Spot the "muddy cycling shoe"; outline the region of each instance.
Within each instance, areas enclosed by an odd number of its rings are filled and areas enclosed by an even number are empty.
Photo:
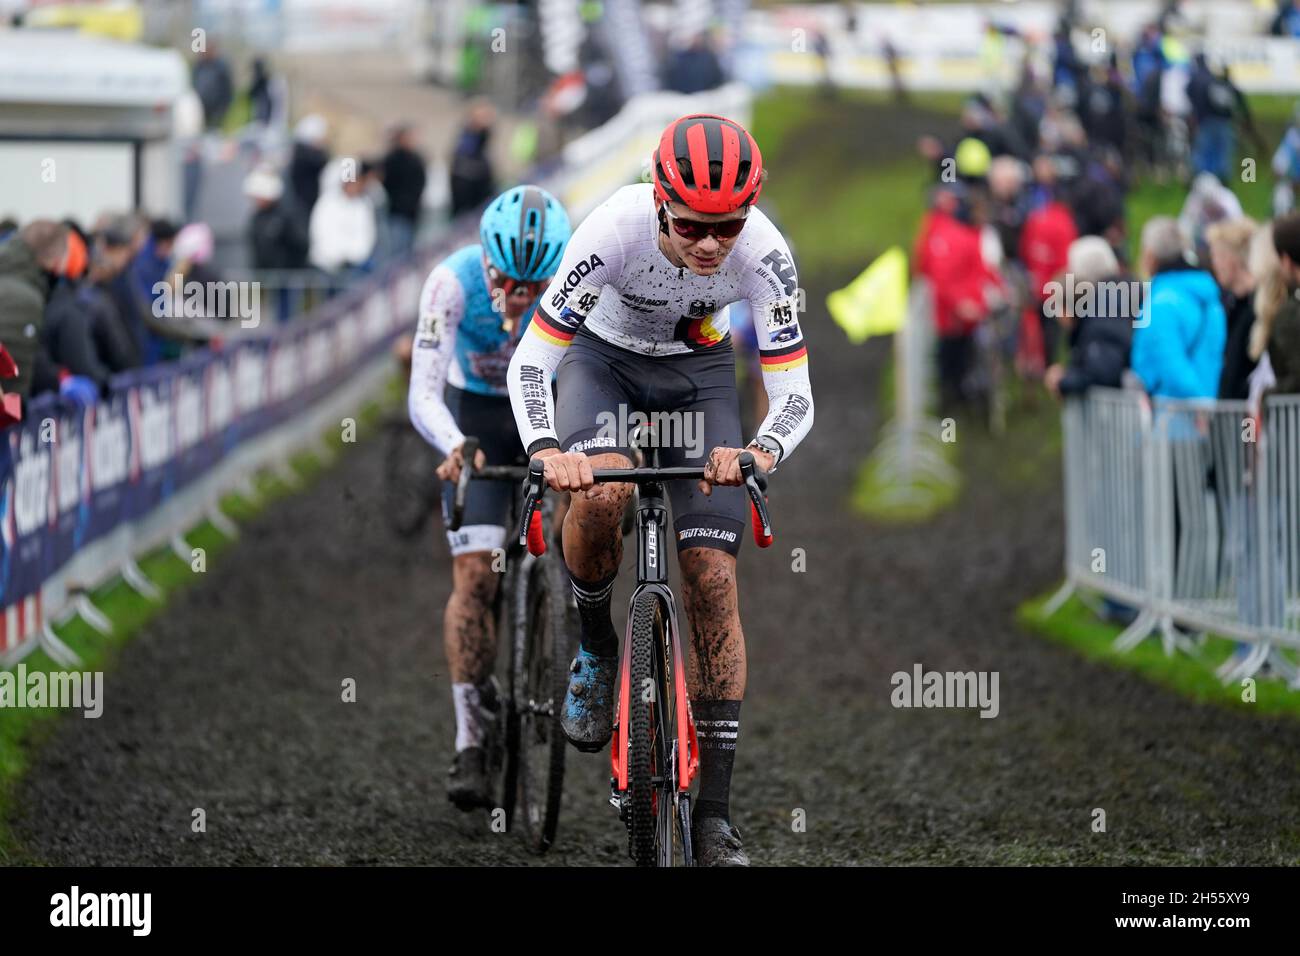
[[[470,747],[456,753],[454,760],[448,771],[447,794],[450,801],[463,811],[469,811],[490,806],[491,802],[488,790],[488,781],[485,750],[480,747]]]
[[[692,848],[696,866],[730,866],[749,867],[750,861],[743,849],[739,831],[723,818],[716,816],[707,816],[694,820],[692,828]]]
[[[585,752],[599,752],[605,745],[612,734],[614,690],[618,661],[617,657],[599,658],[580,647],[571,665],[571,677],[562,707],[561,727],[569,741],[579,750]]]

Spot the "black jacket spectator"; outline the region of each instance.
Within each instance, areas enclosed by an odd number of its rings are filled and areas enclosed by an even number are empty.
[[[1110,72],[1103,83],[1090,83],[1084,95],[1081,109],[1083,121],[1090,141],[1094,146],[1107,145],[1123,153],[1127,137],[1127,104],[1123,83],[1117,72]]]
[[[204,107],[204,120],[206,128],[215,129],[220,127],[233,101],[233,83],[230,69],[225,60],[216,54],[215,49],[209,47],[194,66],[192,78],[193,89]]]
[[[1227,337],[1218,394],[1218,398],[1246,400],[1249,396],[1249,377],[1257,363],[1247,354],[1251,330],[1255,320],[1252,294],[1241,298],[1225,290],[1223,294],[1224,307],[1227,320]]]
[[[1186,91],[1195,119],[1199,122],[1209,118],[1231,119],[1236,113],[1243,97],[1228,77],[1216,75],[1206,65],[1203,55],[1198,55],[1196,64],[1188,81]]]
[[[254,60],[252,65],[253,75],[248,93],[253,120],[264,124],[269,123],[273,112],[273,102],[271,90],[270,77],[265,60],[259,57]]]
[[[289,189],[293,199],[293,211],[301,216],[304,229],[310,220],[310,215],[319,196],[321,174],[330,160],[326,150],[306,142],[299,141],[294,144],[289,165],[288,176]]]
[[[1141,123],[1158,125],[1161,121],[1161,92],[1162,74],[1161,70],[1152,69],[1143,80],[1135,98],[1134,109],[1135,118]]]
[[[263,270],[304,268],[307,262],[309,247],[307,235],[299,216],[289,209],[284,198],[272,204],[258,209],[251,218],[249,228],[249,240],[252,252],[252,265],[254,269]]]
[[[1113,251],[1103,238],[1088,236],[1075,240],[1070,247],[1066,271],[1076,276],[1074,300],[1063,302],[1062,323],[1068,327],[1068,359],[1057,383],[1060,396],[1077,395],[1094,386],[1119,388],[1124,370],[1129,366],[1134,319],[1143,304],[1134,300],[1138,284],[1120,269]]]
[[[103,301],[93,297],[94,287],[87,283],[74,283],[64,280],[58,283],[47,306],[43,334],[44,345],[55,365],[95,382],[102,394],[106,394],[109,380],[114,370],[107,360],[103,346],[106,332],[112,336],[112,330],[96,328],[104,323],[102,311]]]
[[[1127,369],[1132,335],[1132,320],[1120,317],[1097,316],[1077,319],[1069,335],[1069,358],[1065,373],[1058,386],[1062,395],[1080,394],[1091,386],[1120,387],[1123,370]]]
[[[670,57],[663,77],[665,88],[681,93],[690,94],[715,89],[725,83],[725,76],[718,58],[705,37],[697,36],[687,48],[677,50]]]
[[[493,168],[487,151],[494,115],[487,106],[480,106],[471,111],[470,119],[460,133],[452,158],[450,172],[451,214],[453,218],[464,212],[475,209],[492,197],[495,191]]]
[[[382,164],[383,185],[387,196],[390,214],[415,222],[420,218],[421,202],[427,181],[427,177],[424,159],[415,150],[403,145],[395,145],[384,158]]]

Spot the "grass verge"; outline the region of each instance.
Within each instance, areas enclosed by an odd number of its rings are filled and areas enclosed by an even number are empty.
[[[1222,706],[1232,710],[1262,714],[1286,714],[1300,718],[1300,692],[1290,690],[1280,681],[1256,680],[1254,686],[1256,699],[1252,702],[1243,701],[1244,686],[1241,682],[1224,686],[1214,675],[1214,670],[1230,656],[1235,647],[1234,641],[1210,635],[1192,654],[1182,653],[1166,656],[1157,638],[1152,638],[1127,652],[1116,651],[1112,644],[1123,628],[1100,620],[1078,597],[1072,597],[1049,619],[1042,615],[1050,594],[1022,603],[1017,612],[1017,620],[1024,627],[1069,647],[1089,660],[1136,672],[1151,681],[1198,702]]]
[[[167,546],[139,558],[138,565],[163,594],[159,601],[147,600],[118,577],[90,593],[91,602],[113,623],[112,635],[102,636],[78,616],[54,627],[55,634],[81,658],[80,672],[111,670],[124,646],[156,615],[166,607],[170,597],[196,582],[196,571]],[[35,863],[15,841],[7,823],[18,783],[30,764],[32,754],[50,736],[62,711],[51,708],[4,708],[0,710],[0,865]],[[221,509],[236,522],[250,520],[277,501],[302,489],[328,469],[331,459],[311,450],[294,454],[289,462],[294,477],[271,471],[259,472],[253,479],[254,496],[232,493],[221,498]],[[203,548],[205,568],[235,544],[206,519],[183,535],[192,548]],[[365,405],[357,418],[358,434],[372,433],[402,388],[389,385],[382,397]],[[22,660],[27,672],[57,673],[65,669],[38,648]],[[331,431],[325,435],[323,443],[334,455],[349,446],[338,432]]]

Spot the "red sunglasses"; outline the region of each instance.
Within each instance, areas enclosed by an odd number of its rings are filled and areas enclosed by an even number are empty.
[[[665,203],[662,207],[675,232],[684,239],[694,242],[702,241],[707,235],[713,235],[720,240],[730,240],[736,238],[742,230],[746,222],[746,217],[712,222],[683,218],[674,214]]]
[[[545,280],[529,281],[519,280],[509,276],[490,264],[487,271],[489,279],[493,287],[502,289],[507,296],[511,295],[517,290],[523,291],[531,297],[535,296],[541,292],[545,284]]]

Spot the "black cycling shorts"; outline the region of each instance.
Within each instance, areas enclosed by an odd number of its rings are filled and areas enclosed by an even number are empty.
[[[508,396],[485,395],[448,386],[445,392],[446,405],[464,435],[478,437],[488,465],[508,465],[524,463],[525,459]],[[505,481],[471,481],[467,490],[464,515],[459,531],[446,531],[452,555],[492,550],[504,545],[511,507],[512,496],[520,494],[520,485]],[[443,482],[443,521],[448,523],[455,492],[455,482]]]
[[[556,422],[562,450],[596,455],[615,451],[631,458],[630,433],[642,418],[652,423],[661,467],[703,467],[713,447],[742,447],[734,353],[728,338],[723,345],[690,354],[651,356],[620,348],[583,329],[574,337],[556,371]],[[695,547],[717,548],[733,555],[738,553],[746,522],[747,493],[743,487],[714,487],[709,497],[699,492],[696,481],[666,481],[673,516],[678,550]]]

